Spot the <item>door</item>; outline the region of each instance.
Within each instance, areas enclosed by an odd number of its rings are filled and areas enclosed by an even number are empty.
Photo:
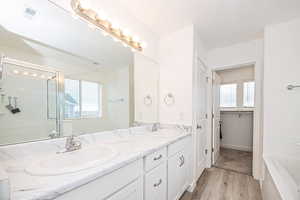
[[[194,109],[195,114],[196,132],[196,137],[197,143],[196,147],[197,149],[196,156],[196,160],[197,170],[196,168],[197,177],[201,177],[200,176],[205,168],[206,164],[206,147],[207,139],[206,135],[207,113],[207,74],[205,66],[199,61],[197,65],[196,74],[196,89],[195,93],[196,97],[195,96],[196,101]]]
[[[212,160],[213,164],[215,164],[219,156],[220,150],[220,144],[221,140],[220,135],[220,125],[221,121],[220,108],[220,85],[221,81],[219,75],[215,72],[213,72],[213,96],[213,109],[212,114],[213,112],[212,125],[213,139],[213,143],[212,148],[213,146]]]

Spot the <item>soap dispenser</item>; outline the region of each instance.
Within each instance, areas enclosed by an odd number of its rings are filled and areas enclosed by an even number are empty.
[[[10,184],[8,175],[4,170],[0,168],[0,200],[10,200]]]

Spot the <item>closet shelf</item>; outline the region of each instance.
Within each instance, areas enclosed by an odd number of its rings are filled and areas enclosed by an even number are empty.
[[[254,108],[220,108],[220,111],[223,112],[253,112],[254,110]]]

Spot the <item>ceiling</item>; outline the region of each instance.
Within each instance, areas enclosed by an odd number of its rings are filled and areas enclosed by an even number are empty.
[[[100,67],[123,67],[132,64],[132,52],[127,48],[123,47],[121,43],[114,42],[111,37],[103,36],[100,31],[89,28],[85,22],[73,18],[69,13],[46,0],[11,0],[6,3],[6,6],[0,7],[0,28],[1,44],[6,43],[6,45],[20,45],[17,47],[34,51],[38,54],[64,60],[64,62],[68,62],[73,63],[80,60],[85,61],[80,63],[89,63],[98,65]],[[26,7],[36,11],[36,15],[32,17],[25,14]]]
[[[159,35],[165,35],[171,32],[193,23],[197,26],[199,33],[207,48],[221,47],[236,43],[258,38],[263,37],[263,29],[266,24],[275,23],[288,20],[296,17],[300,17],[300,0],[117,0],[142,22]]]

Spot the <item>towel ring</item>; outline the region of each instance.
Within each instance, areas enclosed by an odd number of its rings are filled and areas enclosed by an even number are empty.
[[[148,106],[152,105],[152,97],[149,95],[148,95],[144,97],[144,105]]]
[[[168,93],[164,98],[164,103],[169,106],[172,105],[176,104],[175,103],[175,98],[173,94],[172,93]]]
[[[287,86],[288,91],[289,90],[292,90],[296,88],[300,88],[300,85],[291,85],[291,84]]]

